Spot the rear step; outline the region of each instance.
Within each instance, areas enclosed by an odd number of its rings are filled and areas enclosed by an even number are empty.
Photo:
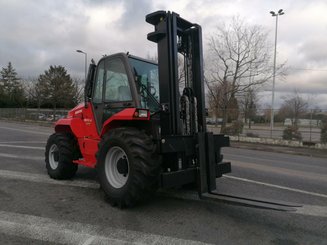
[[[200,197],[201,199],[206,200],[222,202],[229,203],[235,205],[251,207],[258,208],[275,210],[280,211],[296,211],[297,206],[298,207],[302,207],[302,205],[300,204],[281,201],[277,200],[268,199],[260,198],[262,199],[253,198],[242,196],[235,196],[223,194],[221,194],[214,192],[210,192],[212,193],[203,193]]]

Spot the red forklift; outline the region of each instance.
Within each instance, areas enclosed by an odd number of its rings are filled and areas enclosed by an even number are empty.
[[[96,169],[101,187],[111,204],[121,207],[130,207],[147,198],[159,188],[168,188],[184,186],[193,186],[201,197],[219,196],[216,192],[216,179],[224,174],[231,172],[231,164],[222,160],[221,148],[229,145],[229,140],[227,136],[207,132],[206,121],[201,27],[182,18],[174,12],[159,11],[146,15],[146,22],[154,26],[154,31],[148,34],[147,39],[158,44],[158,63],[124,53],[115,54],[103,57],[97,64],[90,63],[85,89],[85,102],[71,110],[67,117],[56,122],[55,131],[48,139],[45,155],[46,167],[50,177],[56,179],[68,179],[74,176],[79,165]],[[234,197],[221,195],[218,197],[227,201]],[[182,66],[184,77],[182,81],[178,80]],[[177,64],[180,56],[183,64]]]

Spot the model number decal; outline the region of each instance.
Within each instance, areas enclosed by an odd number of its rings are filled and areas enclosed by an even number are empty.
[[[93,120],[89,118],[85,118],[84,120],[85,124],[89,126],[89,124],[90,126]]]

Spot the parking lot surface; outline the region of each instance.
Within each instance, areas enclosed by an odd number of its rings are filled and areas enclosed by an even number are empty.
[[[152,200],[131,209],[117,209],[106,202],[98,184],[95,170],[80,167],[75,178],[68,181],[58,181],[50,179],[46,172],[44,160],[44,149],[47,138],[53,132],[53,128],[0,121],[0,244],[208,244],[274,244],[278,245],[309,244],[327,244],[327,159],[323,158],[235,148],[224,148],[225,159],[232,162],[233,172],[217,180],[218,193],[274,199],[298,203],[303,205],[292,212],[285,212],[234,205],[218,202],[199,200],[195,194],[183,190],[173,191],[171,195],[160,191]]]

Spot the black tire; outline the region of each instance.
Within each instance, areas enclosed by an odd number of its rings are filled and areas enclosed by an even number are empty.
[[[72,178],[75,174],[78,168],[77,164],[73,163],[73,161],[76,157],[76,148],[77,146],[75,138],[72,135],[64,133],[53,133],[49,138],[47,142],[45,154],[45,159],[47,171],[50,177],[54,179],[68,179]]]
[[[149,197],[156,191],[161,164],[160,157],[155,153],[156,148],[154,143],[148,135],[141,131],[135,128],[128,128],[124,127],[111,130],[106,134],[103,137],[99,145],[99,151],[97,155],[97,171],[101,187],[104,191],[109,202],[114,206],[119,206],[120,208],[131,207]],[[127,173],[123,174],[119,173],[119,159],[123,159],[127,160]],[[114,182],[115,178],[122,179],[121,183]],[[112,174],[114,172],[118,173],[118,177]],[[111,172],[110,169],[116,170]]]

